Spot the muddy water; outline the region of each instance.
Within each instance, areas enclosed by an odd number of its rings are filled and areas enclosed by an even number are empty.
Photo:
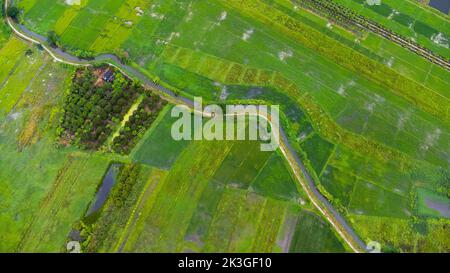
[[[446,218],[450,218],[450,205],[449,203],[439,202],[435,200],[429,199],[431,198],[426,198],[425,201],[426,206],[431,209],[438,211],[441,215],[441,216]]]
[[[88,211],[87,216],[99,210],[103,205],[106,201],[110,192],[116,181],[120,168],[121,164],[111,164],[102,182],[102,184],[97,193],[94,200],[95,200],[91,205]]]
[[[429,5],[430,6],[446,14],[449,14],[450,8],[450,0],[430,0]]]

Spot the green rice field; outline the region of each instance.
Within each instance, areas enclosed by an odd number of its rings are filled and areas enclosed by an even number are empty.
[[[114,53],[131,65],[183,97],[201,96],[205,103],[248,103],[280,105],[282,126],[294,150],[304,163],[319,190],[346,220],[363,242],[378,241],[386,252],[448,252],[450,248],[449,234],[450,90],[449,71],[384,38],[368,32],[354,33],[287,0],[181,0],[82,0],[80,5],[69,5],[63,0],[19,0],[14,3],[23,10],[19,22],[44,37],[50,31],[55,31],[64,50],[76,54]],[[102,252],[346,252],[348,247],[308,199],[280,151],[261,152],[256,141],[174,141],[170,135],[172,123],[171,106],[164,108],[128,156],[121,156],[103,151],[83,151],[73,147],[59,147],[56,135],[64,94],[76,69],[56,63],[38,48],[10,36],[6,27],[0,27],[0,148],[0,210],[0,251],[53,252],[64,251],[69,232],[77,225],[87,224],[85,249]],[[449,59],[449,18],[413,1],[382,0],[380,5],[369,5],[365,0],[332,0],[445,58]],[[138,172],[124,208],[109,200],[94,220],[85,215],[111,162],[120,162]],[[105,237],[100,236],[106,223],[118,222]],[[47,215],[57,215],[50,221],[46,220]]]

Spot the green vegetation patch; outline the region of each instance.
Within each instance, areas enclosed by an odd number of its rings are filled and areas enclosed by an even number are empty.
[[[315,172],[319,175],[322,171],[334,149],[334,145],[316,134],[306,140],[301,144],[301,148],[307,153],[309,161],[310,161],[313,168]]]
[[[94,157],[90,158],[70,158],[69,156],[68,161],[60,171],[49,192],[40,206],[39,211],[33,218],[28,229],[22,237],[19,251],[26,252],[46,252],[59,251],[63,246],[65,240],[71,229],[71,224],[75,222],[81,216],[85,210],[89,201],[93,198],[98,181],[100,181],[109,164],[107,159]]]
[[[161,121],[154,125],[155,127],[148,132],[143,138],[132,153],[133,159],[144,164],[146,164],[165,169],[169,169],[173,164],[183,150],[191,141],[175,141],[171,135],[171,130],[173,123],[178,119],[171,117],[171,112],[169,109],[165,114]]]
[[[89,50],[91,46],[97,38],[108,21],[113,18],[114,14],[117,12],[124,2],[123,0],[106,0],[104,1],[88,1],[87,5],[79,12],[61,36],[61,41],[63,44],[75,49]],[[80,39],[80,33],[83,33],[83,39]]]
[[[448,226],[450,223],[449,219],[428,219],[424,222],[426,226],[425,230],[420,232],[416,229],[412,229],[411,226],[416,225],[407,219],[387,217],[383,217],[360,215],[353,215],[350,217],[352,225],[361,237],[364,242],[375,241],[380,242],[383,252],[447,252],[450,248],[450,239],[448,235]],[[410,242],[416,242],[413,244]]]
[[[357,178],[331,165],[328,165],[322,174],[320,178],[320,182],[325,188],[327,192],[333,196],[333,203],[342,208],[346,208],[350,202],[350,198],[352,194],[354,186]]]
[[[383,189],[378,186],[363,180],[358,180],[354,189],[349,206],[350,213],[361,215],[367,215],[386,216],[404,218],[408,218],[411,214],[410,204],[407,198],[395,193]]]
[[[243,189],[247,189],[258,175],[261,168],[265,165],[272,153],[270,152],[262,152],[260,148],[260,143],[256,141],[236,141],[233,146],[230,152],[220,166],[215,175],[215,179],[226,185]]]
[[[297,183],[290,172],[286,170],[289,168],[285,163],[283,157],[278,153],[274,153],[270,158],[255,180],[252,183],[250,187],[257,193],[261,195],[277,199],[292,200],[296,200],[299,196],[297,187]]]
[[[298,216],[295,232],[291,243],[289,252],[300,253],[323,252],[344,252],[345,249],[341,242],[337,239],[333,233],[329,228],[329,225],[325,223],[319,218],[317,216],[306,211],[301,211]]]

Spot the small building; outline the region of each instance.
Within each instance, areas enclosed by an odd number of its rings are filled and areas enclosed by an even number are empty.
[[[114,80],[114,75],[113,71],[109,70],[107,70],[104,74],[102,78],[105,82],[113,82]]]

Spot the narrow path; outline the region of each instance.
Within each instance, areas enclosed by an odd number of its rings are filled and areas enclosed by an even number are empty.
[[[184,105],[188,107],[195,112],[194,106],[194,102],[188,98],[179,96],[170,90],[149,80],[148,77],[136,69],[128,65],[122,63],[118,57],[112,54],[102,54],[96,57],[92,60],[84,60],[65,52],[58,48],[52,48],[47,45],[46,38],[38,34],[31,31],[21,24],[15,24],[10,17],[5,19],[15,35],[25,40],[42,46],[50,55],[55,60],[59,62],[75,66],[90,66],[95,63],[102,62],[115,67],[129,78],[135,77],[141,81],[143,87],[159,91],[167,100]],[[297,155],[292,147],[289,143],[284,131],[280,126],[280,148],[298,181],[314,205],[322,214],[354,252],[366,252],[366,246],[342,216],[336,211],[328,200],[319,192],[314,183],[306,168]],[[13,0],[5,0],[5,10],[7,10],[9,2]],[[198,114],[208,117],[209,114],[202,112]],[[259,116],[269,121],[271,117]]]
[[[119,136],[120,135],[120,131],[124,128],[126,124],[142,102],[144,98],[144,95],[140,95],[134,102],[122,120],[108,140],[106,142],[105,148],[107,149],[111,149],[112,147],[111,146],[114,142],[115,138]]]

